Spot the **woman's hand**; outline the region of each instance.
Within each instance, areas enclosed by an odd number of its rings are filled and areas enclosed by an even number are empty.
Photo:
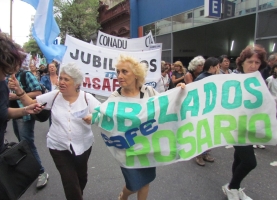
[[[8,80],[9,80],[8,83],[8,85],[9,89],[13,90],[17,93],[15,94],[20,94],[25,91],[21,88],[19,83],[15,76],[15,74],[12,74]]]
[[[91,124],[91,122],[92,116],[90,115],[85,116],[87,117],[82,118],[87,124]]]
[[[185,88],[186,84],[184,83],[178,83],[176,87],[181,87],[183,90]]]

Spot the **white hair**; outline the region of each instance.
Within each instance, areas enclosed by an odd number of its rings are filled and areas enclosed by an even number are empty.
[[[82,84],[84,76],[80,69],[79,68],[75,63],[69,63],[64,65],[63,65],[61,69],[61,73],[64,73],[70,76],[74,81],[74,83],[78,85],[78,84]]]
[[[205,61],[205,59],[201,56],[197,56],[193,58],[190,62],[188,68],[188,70],[192,71],[196,70],[196,68],[200,65],[204,65]]]

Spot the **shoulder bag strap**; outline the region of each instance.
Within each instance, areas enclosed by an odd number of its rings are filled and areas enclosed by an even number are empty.
[[[88,104],[87,97],[86,96],[86,92],[84,92],[84,96],[87,106]]]
[[[56,98],[59,93],[59,91],[58,91],[54,98],[52,103],[51,108],[52,109],[54,103]]]

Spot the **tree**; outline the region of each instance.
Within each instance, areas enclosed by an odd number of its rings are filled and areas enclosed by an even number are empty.
[[[23,47],[24,51],[27,53],[28,53],[32,52],[37,53],[41,56],[43,55],[35,40],[33,39],[29,39],[29,41],[24,44]]]
[[[54,3],[54,9],[56,21],[59,26],[61,31],[60,36],[62,38],[61,43],[64,41],[66,34],[70,35],[83,41],[90,42],[92,37],[92,34],[96,32],[100,26],[97,22],[98,11],[97,11],[99,4],[99,0],[55,0]]]

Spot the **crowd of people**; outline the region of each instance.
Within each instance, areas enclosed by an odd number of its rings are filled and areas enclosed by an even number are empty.
[[[47,147],[60,174],[66,198],[74,200],[83,200],[83,192],[87,182],[88,172],[88,161],[94,140],[91,124],[91,113],[100,103],[94,96],[81,90],[80,89],[84,76],[76,64],[71,63],[63,65],[58,76],[59,66],[55,61],[45,66],[40,66],[38,70],[32,61],[29,64],[29,73],[25,73],[21,67],[24,57],[9,38],[0,33],[0,90],[4,97],[0,99],[0,153],[5,150],[4,137],[8,121],[11,118],[17,141],[26,140],[41,167],[40,173],[37,184],[37,188],[43,188],[47,183],[49,176],[45,171],[34,142],[35,138],[34,128],[35,120],[30,114],[40,113],[42,109],[51,110],[50,126],[47,136]],[[155,89],[150,86],[144,85],[147,72],[146,64],[139,62],[131,56],[121,55],[115,67],[120,88],[113,92],[108,99],[120,97],[139,99],[151,97],[176,87],[185,89],[185,85],[200,80],[209,76],[216,76],[217,74],[248,73],[260,71],[268,86],[270,92],[277,103],[277,54],[270,55],[266,61],[266,50],[258,45],[245,47],[236,60],[237,68],[233,71],[229,69],[230,61],[227,55],[223,55],[218,58],[210,57],[206,59],[202,56],[195,56],[186,68],[181,61],[177,61],[172,64],[162,61],[161,68],[161,77]],[[262,145],[250,145],[246,146],[234,146],[234,159],[232,167],[232,179],[221,188],[229,200],[251,200],[240,187],[242,180],[255,168],[257,164],[253,148],[266,148]],[[156,178],[156,168],[129,169],[120,167],[125,183],[119,195],[117,200],[127,200],[130,195],[137,193],[137,200],[146,200],[149,192],[149,184]],[[207,151],[195,157],[195,162],[200,166],[205,166],[205,162],[215,162],[215,158],[211,155],[211,151]],[[86,114],[80,118],[73,115],[80,110]],[[47,93],[42,94],[42,86],[48,89]]]

